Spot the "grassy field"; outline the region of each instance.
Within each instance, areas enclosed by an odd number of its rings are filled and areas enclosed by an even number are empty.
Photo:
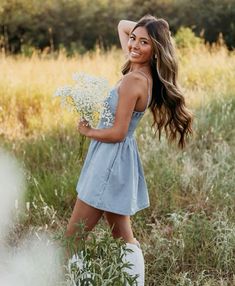
[[[169,146],[163,136],[161,143],[153,135],[150,125],[152,119],[150,113],[145,114],[136,133],[140,153],[149,190],[151,206],[132,217],[134,233],[141,242],[146,262],[146,285],[183,286],[199,285],[212,286],[224,286],[235,285],[235,117],[235,54],[227,51],[224,46],[211,47],[201,46],[196,48],[179,51],[180,71],[180,79],[188,105],[194,111],[194,134],[185,150],[180,152],[174,145]],[[72,83],[72,74],[77,71],[81,71],[106,77],[112,87],[120,76],[120,70],[123,60],[121,52],[114,49],[104,54],[99,49],[95,52],[67,59],[62,53],[55,58],[45,55],[30,58],[1,56],[0,61],[1,76],[0,81],[0,138],[1,146],[14,154],[23,164],[26,170],[27,188],[25,212],[14,235],[18,237],[31,226],[43,227],[59,233],[63,230],[71,213],[76,196],[75,187],[85,157],[79,158],[80,139],[76,127],[76,115],[63,110],[57,100],[52,97],[56,87]],[[103,219],[95,231],[101,241],[106,226]],[[85,154],[89,141],[85,145]]]

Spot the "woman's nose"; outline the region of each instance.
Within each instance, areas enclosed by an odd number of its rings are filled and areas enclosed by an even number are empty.
[[[132,44],[132,47],[138,49],[139,48],[139,44],[138,41],[134,41]]]

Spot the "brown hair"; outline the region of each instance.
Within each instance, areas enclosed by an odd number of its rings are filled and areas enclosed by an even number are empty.
[[[185,147],[185,143],[187,135],[192,134],[192,123],[193,117],[191,112],[186,108],[184,96],[177,82],[178,72],[178,67],[174,44],[174,43],[170,35],[169,26],[165,20],[161,18],[158,19],[150,15],[146,15],[137,22],[132,32],[138,27],[145,27],[152,41],[153,49],[154,52],[151,61],[151,71],[153,80],[152,97],[149,107],[153,116],[153,122],[152,127],[155,127],[155,135],[159,130],[159,139],[160,141],[162,128],[164,128],[167,137],[170,142],[176,140],[179,135],[178,146],[181,148]],[[129,59],[124,65],[122,69],[122,73],[125,74],[129,72],[131,63]]]

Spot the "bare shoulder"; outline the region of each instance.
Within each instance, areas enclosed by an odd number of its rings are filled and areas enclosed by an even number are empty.
[[[143,75],[138,72],[133,71],[125,75],[124,76],[122,80],[119,88],[120,92],[124,92],[124,93],[128,91],[128,94],[132,94],[138,96],[146,89],[146,79]]]

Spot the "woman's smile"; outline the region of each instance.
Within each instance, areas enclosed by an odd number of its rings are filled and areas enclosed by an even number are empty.
[[[132,57],[139,57],[141,54],[137,52],[133,51],[131,51],[130,54]]]

